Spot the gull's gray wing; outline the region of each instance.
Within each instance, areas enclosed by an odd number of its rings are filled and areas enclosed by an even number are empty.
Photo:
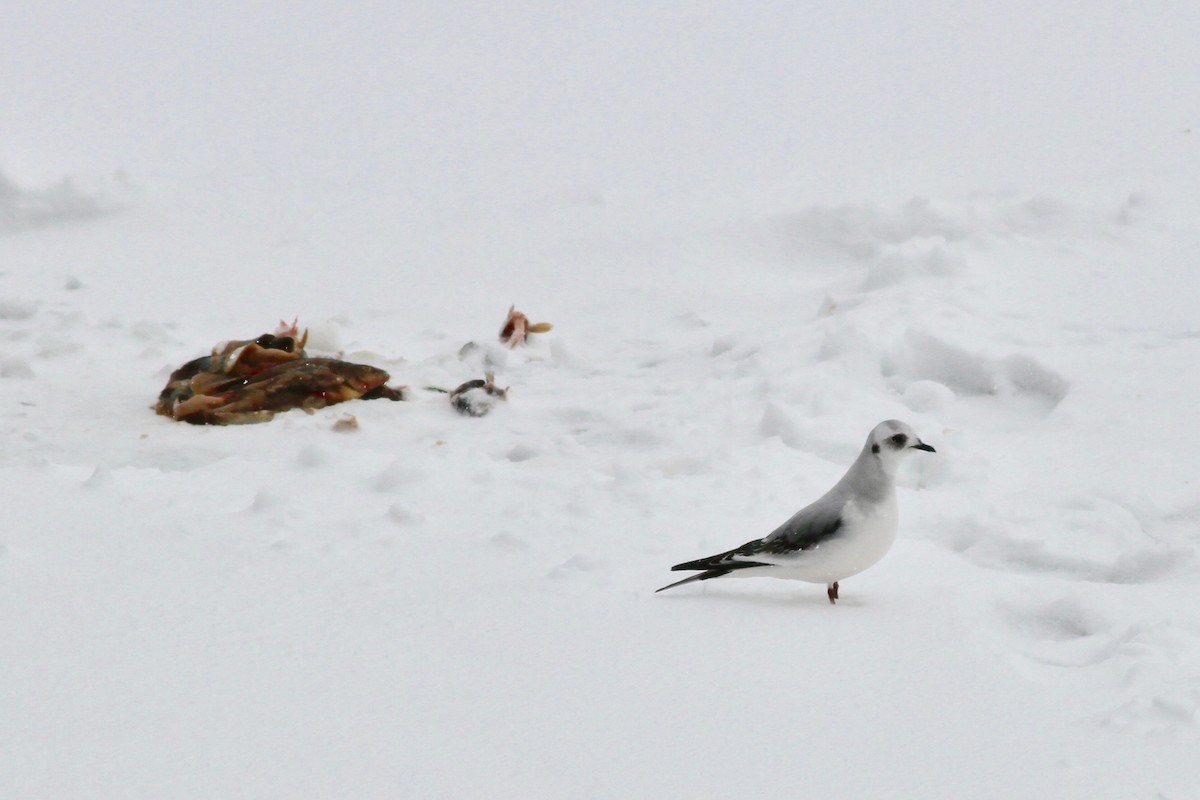
[[[672,570],[701,570],[701,572],[656,590],[661,591],[695,581],[721,577],[737,570],[771,565],[770,561],[759,560],[755,557],[784,555],[810,549],[835,536],[843,523],[841,511],[845,504],[827,497],[803,509],[766,537],[749,542],[735,549],[700,559],[675,565]]]
[[[756,561],[753,557],[761,555],[783,555],[810,549],[832,538],[842,526],[842,504],[834,502],[823,502],[824,498],[798,512],[766,537],[752,541],[732,550],[673,566],[671,570],[721,570],[727,571],[756,566],[766,566],[768,562]]]
[[[831,493],[799,511],[758,543],[762,549],[756,552],[780,554],[811,549],[833,537],[843,525],[843,512],[847,502],[843,497]],[[752,542],[742,546],[746,548],[757,543]]]

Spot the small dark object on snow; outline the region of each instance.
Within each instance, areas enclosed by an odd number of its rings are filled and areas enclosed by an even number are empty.
[[[459,413],[470,416],[480,417],[488,414],[498,401],[506,399],[508,389],[497,387],[494,382],[494,373],[487,372],[484,379],[475,379],[464,383],[449,393],[449,397],[453,406]]]
[[[308,412],[351,399],[403,399],[403,388],[388,388],[389,373],[374,367],[330,358],[306,357],[303,348],[308,336],[298,337],[294,324],[274,334],[265,334],[255,339],[228,342],[210,355],[190,361],[172,373],[154,408],[158,414],[193,424],[236,424],[269,421],[277,412],[300,408]]]

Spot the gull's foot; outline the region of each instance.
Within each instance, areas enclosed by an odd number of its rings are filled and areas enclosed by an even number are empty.
[[[827,590],[827,595],[831,604],[835,604],[839,596],[838,591],[839,585],[836,581],[828,585]]]

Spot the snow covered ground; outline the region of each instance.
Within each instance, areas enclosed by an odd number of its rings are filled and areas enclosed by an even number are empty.
[[[785,797],[1187,799],[1200,793],[1200,490],[1198,479],[1200,176],[1200,8],[1191,3],[807,3],[425,4],[219,3],[186,7],[58,2],[7,9],[0,36],[0,492],[0,798]],[[225,339],[253,337],[298,314],[316,349],[388,368],[397,384],[454,386],[493,365],[511,400],[480,420],[455,415],[442,395],[415,391],[411,403],[359,402],[252,426],[203,429],[156,417],[150,408],[171,370]],[[839,477],[877,421],[907,420],[939,453],[908,460],[900,475],[901,537],[882,563],[845,583],[836,607],[816,584],[718,580],[655,596],[673,564],[762,536]],[[494,342],[509,303],[556,328],[513,352]],[[334,430],[347,411],[360,427]]]

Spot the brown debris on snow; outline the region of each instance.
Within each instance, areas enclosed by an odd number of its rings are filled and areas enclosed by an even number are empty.
[[[269,421],[277,412],[300,408],[308,412],[353,399],[403,399],[403,389],[385,386],[390,377],[386,371],[367,365],[352,363],[333,358],[307,357],[303,349],[308,333],[301,335],[294,320],[290,325],[282,322],[276,334],[265,334],[255,339],[231,341],[215,348],[210,355],[190,361],[174,371],[159,396],[155,409],[158,414],[193,424],[236,424]]]
[[[515,310],[515,304],[509,310],[507,317],[499,335],[500,341],[507,344],[512,348],[525,343],[528,335],[532,333],[543,333],[552,330],[553,324],[544,322],[530,323],[528,317],[523,313]]]

